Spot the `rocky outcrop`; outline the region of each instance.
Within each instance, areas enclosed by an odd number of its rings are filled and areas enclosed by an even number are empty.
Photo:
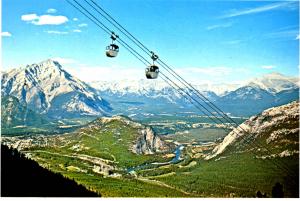
[[[133,152],[139,154],[152,154],[156,152],[160,152],[166,150],[166,147],[164,143],[153,131],[150,127],[146,127],[145,129],[141,130],[140,131],[140,135],[137,140],[135,145],[134,146]]]
[[[285,105],[271,108],[264,111],[259,115],[253,116],[249,119],[240,125],[241,128],[236,128],[232,131],[224,138],[223,142],[218,145],[213,149],[212,154],[208,155],[205,159],[210,159],[224,152],[229,146],[233,146],[235,149],[232,150],[246,151],[244,150],[249,147],[246,145],[256,140],[265,147],[268,147],[269,150],[276,149],[277,154],[276,154],[271,157],[281,157],[290,155],[292,154],[282,154],[285,153],[299,153],[299,149],[295,149],[299,146],[299,101],[295,101]],[[258,147],[256,152],[263,152]],[[289,147],[290,150],[282,150],[286,147]],[[266,158],[271,156],[263,156]]]

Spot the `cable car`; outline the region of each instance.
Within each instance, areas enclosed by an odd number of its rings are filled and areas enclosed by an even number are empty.
[[[158,58],[158,56],[153,53],[155,52],[151,52],[152,54],[151,59],[152,57],[153,63],[153,65],[150,66],[145,69],[145,74],[147,79],[156,79],[158,77],[159,71],[159,67],[154,64],[154,61],[156,61]]]
[[[119,49],[118,45],[114,44],[110,44],[110,45],[106,47],[106,55],[107,57],[111,57],[112,58],[117,56],[119,51]]]
[[[151,65],[151,66],[145,69],[146,78],[149,79],[155,79],[157,78],[159,73],[159,69],[158,66],[154,65]]]
[[[116,33],[112,32],[111,39],[112,39],[112,43],[110,45],[106,47],[106,56],[112,58],[117,56],[119,51],[119,46],[115,44],[114,43],[114,42],[118,37],[119,36],[114,34]]]

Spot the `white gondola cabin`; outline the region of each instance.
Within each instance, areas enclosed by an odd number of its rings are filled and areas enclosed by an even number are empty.
[[[154,65],[153,65],[149,66],[149,67],[145,69],[146,78],[149,79],[155,79],[157,78],[159,73],[159,69],[158,66]]]
[[[110,45],[106,47],[106,56],[108,57],[112,57],[110,58],[115,57],[118,55],[119,49],[118,45],[114,44],[110,44]]]

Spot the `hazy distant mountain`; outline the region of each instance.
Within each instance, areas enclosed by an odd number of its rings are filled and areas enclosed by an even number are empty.
[[[172,102],[176,100],[182,96],[164,81],[160,79],[153,80],[141,79],[139,80],[128,80],[106,81],[98,81],[90,82],[89,84],[101,92],[105,92],[108,94],[114,94],[120,96],[125,96],[129,94],[137,96],[144,96],[150,98],[164,98]],[[212,85],[214,86],[208,85],[193,85],[196,89],[204,93],[208,96],[213,99],[221,94],[227,92],[228,90],[237,89],[236,85]]]
[[[276,93],[263,89],[256,85],[250,86],[249,85],[240,88],[232,92],[231,92],[224,96],[219,98],[215,103],[220,106],[224,110],[231,113],[235,115],[244,116],[242,115],[248,116],[256,114],[270,107],[278,106],[284,104],[286,104],[292,101],[299,99],[299,88],[293,88]]]
[[[220,84],[199,84],[193,85],[196,89],[202,92],[212,92],[219,97],[225,96],[225,95],[242,87],[248,86],[263,89],[274,94],[282,91],[294,89],[299,88],[299,79],[296,77],[291,77],[283,75],[279,73],[274,72],[274,73],[267,74],[257,78],[252,79],[244,84],[232,84],[228,83]],[[150,92],[160,92],[166,90],[170,92],[174,92],[174,89],[162,80],[159,79],[155,80],[139,79],[141,80],[128,80],[106,81],[95,81],[88,83],[92,86],[100,91],[106,91],[112,94],[124,95],[127,94],[146,95]]]
[[[258,87],[267,91],[274,94],[278,93],[282,91],[291,90],[295,89],[299,87],[299,79],[295,77],[288,77],[283,75],[279,73],[275,73],[275,72],[263,76],[259,78],[256,78],[250,81],[247,85],[249,86]]]
[[[111,109],[109,103],[103,99],[97,94],[95,89],[66,72],[58,62],[51,60],[47,60],[40,63],[28,65],[24,68],[16,69],[11,70],[2,74],[1,89],[2,96],[8,96],[6,95],[15,96],[23,104],[27,105],[27,107],[42,114],[46,114],[51,117],[59,118],[64,117],[74,117],[84,115],[106,115]]]
[[[95,88],[99,90],[99,94],[110,102],[116,114],[135,115],[143,114],[146,115],[150,114],[171,113],[182,111],[190,110],[191,107],[193,107],[190,102],[183,98],[178,91],[171,87],[161,80],[125,80],[106,82],[108,81],[101,81],[89,83]],[[210,91],[203,91],[201,92],[211,100],[216,100],[218,97],[214,92]]]
[[[218,85],[211,86],[197,85],[193,86],[200,91],[203,95],[216,104],[226,112],[233,114],[231,115],[249,116],[260,112],[267,108],[287,103],[298,99],[299,81],[297,78],[284,76],[278,73],[271,73],[258,78],[253,79],[244,85],[239,86],[235,85]],[[157,80],[140,80],[136,81],[130,80],[124,80],[109,82],[103,82],[101,81],[89,83],[99,90],[99,93],[109,100],[117,112],[125,114],[138,113],[172,112],[187,110],[193,110],[197,111],[194,107],[175,90],[159,79]],[[130,112],[124,110],[124,108],[130,109]],[[214,91],[207,90],[212,88]]]

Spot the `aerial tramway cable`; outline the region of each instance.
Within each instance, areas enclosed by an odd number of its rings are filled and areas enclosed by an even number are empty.
[[[160,59],[158,57],[158,63],[165,69],[176,79],[189,89],[190,89],[193,94],[194,94],[200,99],[207,104],[209,108],[210,108],[219,115],[226,120],[232,125],[239,131],[241,130],[247,134],[250,133],[243,128],[235,121],[226,114],[217,106],[213,103],[198,90],[189,83],[179,75],[168,65]],[[110,15],[100,6],[94,1],[92,0],[91,1],[100,11],[98,10],[88,2],[85,0],[93,9],[108,21],[120,31],[128,38],[147,54],[152,53],[148,48],[135,37],[120,24]],[[269,149],[265,147],[269,153],[272,153]],[[99,12],[102,11],[103,13]],[[240,136],[239,134],[236,135]],[[126,33],[123,32],[125,31]]]
[[[129,39],[133,42],[142,50],[147,54],[151,56],[153,52],[151,51],[142,43],[135,37],[126,29],[119,23],[109,14],[100,6],[94,1],[90,0],[97,8],[96,8],[90,3],[86,0],[84,0],[88,5],[92,7],[95,11],[103,17],[115,27],[120,31]],[[207,102],[213,105],[213,107],[218,108],[216,109],[222,112],[221,116],[225,115],[225,119],[229,120],[230,121],[234,121],[230,118],[214,104],[209,101],[203,94],[196,89],[179,75],[174,71],[165,63],[159,58],[157,58],[159,63],[163,66],[161,67],[166,67],[166,70],[188,88],[194,90],[191,90],[193,93],[198,92],[194,95],[199,96],[199,94],[202,101],[204,97],[205,101],[204,102],[208,101]],[[236,126],[240,126],[235,122],[234,122]],[[217,110],[216,113],[220,114]],[[213,108],[209,105],[209,107]],[[103,13],[100,12],[102,11]]]
[[[93,0],[89,0],[100,10],[98,10],[93,6],[86,0],[84,0],[87,4],[91,6],[95,11],[103,17],[115,27],[125,35],[133,42],[142,50],[147,54],[151,56],[152,51],[151,51],[141,42],[135,37],[125,28],[119,23],[108,13],[98,4]],[[201,96],[200,99],[209,104],[208,105],[209,107],[214,110],[220,115],[233,123],[238,127],[240,125],[231,118],[226,114],[217,106],[208,99],[198,90],[185,80],[178,74],[168,65],[159,58],[158,57],[158,62],[164,66],[169,70],[172,72],[167,71],[170,73],[175,77],[177,76],[185,85],[186,87],[190,88],[192,92],[196,92],[196,94],[194,95]]]
[[[150,56],[152,51],[150,50],[142,43],[135,37],[126,29],[120,24],[109,14],[99,5],[93,0],[89,0],[99,9],[97,9],[89,3],[87,2],[89,1],[85,0],[90,6],[94,8],[94,10],[102,16],[114,26],[122,33],[128,37],[126,38],[128,38],[138,46],[139,46],[141,50],[142,50],[147,54]],[[102,11],[103,13],[100,12]]]
[[[87,4],[91,6],[95,11],[103,17],[115,27],[125,35],[129,39],[133,42],[142,50],[147,54],[151,56],[152,51],[151,51],[141,42],[135,37],[125,28],[119,23],[109,14],[99,5],[93,0],[89,0],[98,8],[96,8],[90,3],[86,0],[84,0]],[[217,110],[216,112],[222,116],[224,116],[226,120],[232,121],[237,126],[239,126],[236,122],[227,115],[213,103],[206,98],[203,94],[196,89],[179,75],[174,71],[173,71],[171,67],[164,62],[159,58],[158,59],[158,63],[165,67],[173,73],[170,74],[175,74],[181,81],[185,83],[185,86],[189,88],[195,90],[192,92],[196,91],[197,94],[194,95],[200,95],[206,101],[212,105],[212,107],[210,105],[208,106],[212,108],[213,107]],[[102,11],[103,13],[100,12]]]
[[[168,72],[191,91],[199,98],[202,100],[204,100],[198,95],[202,94],[202,95],[206,101],[204,101],[209,107],[219,114],[221,113],[223,119],[225,114],[225,119],[229,120],[228,119],[236,125],[238,125],[237,127],[242,129],[245,133],[249,133],[242,128],[232,119],[227,115],[219,108],[205,97],[202,93],[197,90],[190,84],[186,81],[171,68],[165,63],[161,60],[159,58],[159,62]],[[106,33],[111,34],[111,32],[107,26],[106,26],[92,14],[88,11],[79,3],[75,0],[76,4],[78,5],[84,10],[91,16],[96,20],[92,19],[88,16],[82,11],[68,0],[65,0],[93,22],[100,28],[104,30]],[[147,63],[150,64],[147,59],[146,59],[129,45],[126,42],[119,38],[119,42],[134,56],[147,66],[146,62]],[[137,41],[140,45],[138,45],[141,49],[144,48],[151,53],[151,51],[139,41],[123,27],[118,23],[109,15],[110,18],[115,22],[130,35],[133,39]],[[214,117],[222,122],[223,121],[204,106],[197,101],[190,95],[187,95],[200,105],[208,111]],[[282,166],[277,163],[273,163],[275,162],[271,160],[270,161],[278,167],[290,173],[288,168]],[[233,132],[243,139],[244,139],[245,135],[241,136],[233,130]],[[175,84],[174,82],[162,73],[162,75],[170,81],[172,81],[174,85]],[[273,153],[270,150],[264,147],[269,153]],[[197,108],[203,113],[203,109],[202,111],[198,106]],[[260,146],[255,143],[258,147],[262,147],[262,145],[260,145]],[[181,90],[187,94],[188,94],[185,90]],[[123,33],[123,34],[127,36],[129,39],[128,35]],[[195,94],[194,90],[195,91],[199,94]],[[91,0],[94,4],[96,3],[92,0]],[[103,8],[102,11],[103,11],[107,14],[104,10]],[[173,85],[172,88],[176,89]],[[166,83],[170,85],[171,86],[169,82]],[[165,78],[163,80],[166,82]],[[207,117],[211,118],[209,115]],[[176,83],[177,87],[180,87],[177,85]],[[181,91],[180,94],[182,95]],[[223,124],[225,124],[224,121]],[[178,77],[175,76],[177,75]],[[214,120],[213,121],[216,123]],[[112,23],[115,26],[114,24]]]
[[[140,58],[135,55],[136,54],[137,54],[142,58],[144,59],[142,60],[147,60],[143,57],[132,48],[126,43],[124,44],[127,45],[127,48],[125,49],[129,50],[130,48],[130,53],[132,54],[145,64],[145,62],[140,59]],[[90,15],[94,17],[98,22],[102,24],[99,20],[97,20],[97,18],[88,12]],[[209,112],[213,115],[211,116],[216,116],[211,112]],[[239,134],[235,133],[236,134],[240,137],[241,137]],[[96,24],[94,20],[92,20],[92,21]],[[103,27],[99,27],[102,28],[103,30]],[[248,133],[247,131],[244,132]],[[78,3],[76,0],[77,4],[78,4]],[[135,54],[133,53],[134,51],[135,53]],[[146,62],[150,63],[147,61],[146,61]],[[279,164],[275,165],[278,166],[278,165]],[[165,62],[164,64],[166,65]],[[243,136],[242,139],[243,141]],[[272,153],[271,151],[270,153]]]
[[[90,15],[88,15],[82,11],[82,10],[72,3],[71,4],[70,0],[66,0],[67,2],[79,11],[85,16],[93,22],[100,28],[105,32],[110,35],[114,32],[112,31],[105,25],[92,14],[78,2],[79,1],[73,0],[73,1],[85,11],[89,14]],[[132,48],[124,41],[119,37],[116,40],[121,44],[128,50],[129,49],[136,54],[139,55],[140,59],[139,58],[140,62],[142,58],[143,61],[142,62],[147,65],[146,63],[151,64],[151,63],[136,51]]]
[[[198,109],[208,117],[214,122],[217,124],[218,124],[215,119],[211,118],[209,115],[196,105],[192,102],[194,101],[200,105],[207,110],[207,108],[201,104],[190,95],[183,89],[166,76],[162,73],[161,74],[167,79],[166,81],[165,79],[161,77],[165,82],[175,89],[176,89],[175,87],[170,84],[167,80],[169,80],[170,82],[180,89],[180,91],[177,89],[177,90],[182,96],[188,100]],[[269,160],[270,162],[281,169],[285,170],[288,174],[293,175],[295,175],[291,172],[290,172],[288,168],[277,163],[272,160]],[[243,139],[244,141],[246,136],[240,136],[234,129],[230,132],[232,132],[240,137],[241,137],[241,142]],[[214,115],[212,114],[214,113],[208,112],[211,114],[218,120],[222,122],[220,123],[224,125],[226,124],[218,117]],[[261,148],[261,147],[266,148],[254,142],[254,145]],[[249,144],[249,142],[251,139],[246,140],[246,144]],[[228,151],[229,150],[234,147],[228,147]],[[226,128],[221,128],[226,131],[227,131]],[[254,147],[252,146],[252,148],[256,148]],[[182,94],[185,93],[186,95]],[[239,148],[240,144],[238,147]]]
[[[226,120],[239,131],[242,131],[248,134],[249,132],[247,131],[243,128],[235,121],[226,114],[217,106],[208,99],[203,94],[184,79],[179,75],[168,65],[160,59],[158,57],[158,63],[165,69],[176,79],[185,86],[194,94],[200,99],[207,104],[209,108],[210,108],[219,115]],[[133,42],[142,50],[147,54],[152,53],[148,48],[135,37],[126,29],[120,24],[110,15],[100,6],[94,1],[90,0],[99,10],[98,10],[93,6],[86,0],[85,0],[94,10],[108,21],[115,27],[120,31],[129,39]],[[270,153],[272,153],[268,148],[264,148]],[[103,13],[99,12],[102,11]],[[236,134],[239,136],[241,135]]]

